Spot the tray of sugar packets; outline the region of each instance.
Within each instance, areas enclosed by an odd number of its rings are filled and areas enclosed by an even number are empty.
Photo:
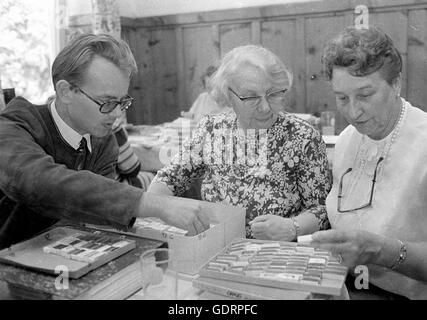
[[[296,290],[329,295],[340,295],[347,275],[347,267],[340,264],[336,258],[328,251],[311,246],[306,243],[302,243],[249,239],[236,239],[207,262],[199,271],[200,276],[271,287]]]

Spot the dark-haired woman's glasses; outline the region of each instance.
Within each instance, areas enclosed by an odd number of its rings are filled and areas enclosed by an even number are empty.
[[[233,89],[229,88],[228,88],[244,105],[250,108],[254,108],[260,105],[260,104],[262,100],[263,96],[249,96],[243,97],[236,93]],[[281,89],[268,93],[264,96],[267,101],[269,105],[281,103],[284,98],[286,93],[288,89]]]
[[[100,107],[99,110],[101,113],[106,114],[110,113],[118,106],[120,106],[121,111],[127,110],[132,104],[134,98],[128,95],[127,95],[123,98],[120,100],[109,100],[105,102],[99,102],[93,98],[80,88],[77,86],[73,84],[73,86],[89,99],[95,103]]]
[[[341,213],[350,212],[366,208],[372,206],[372,202],[377,173],[378,167],[381,161],[385,160],[381,156],[377,162],[374,172],[374,176],[373,176],[371,189],[369,201],[368,203],[359,207],[352,209],[342,210],[341,207],[342,192],[343,179],[346,174],[352,171],[352,168],[348,168],[341,177],[339,185],[339,187],[337,205],[337,211]]]

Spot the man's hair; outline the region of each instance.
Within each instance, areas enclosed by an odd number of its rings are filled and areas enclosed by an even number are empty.
[[[127,43],[123,40],[117,39],[110,35],[104,34],[94,35],[96,34],[83,34],[78,36],[68,43],[61,51],[55,59],[52,68],[52,77],[54,88],[59,80],[65,80],[73,84],[79,84],[84,83],[85,73],[89,66],[96,56],[102,57],[113,63],[122,70],[128,73],[130,78],[138,72],[138,68],[133,55]]]
[[[372,26],[367,29],[358,29],[354,27],[348,27],[325,46],[322,61],[327,79],[332,80],[333,67],[341,67],[346,68],[349,73],[354,76],[365,76],[378,71],[384,80],[391,85],[399,77],[402,70],[402,59],[400,54],[394,45],[390,37],[378,28]]]
[[[214,99],[221,105],[225,105],[230,106],[230,94],[228,89],[231,79],[231,77],[244,67],[250,65],[261,69],[268,76],[272,83],[282,83],[287,80],[290,88],[292,84],[292,74],[281,60],[273,53],[269,50],[261,46],[253,45],[245,45],[233,49],[224,56],[218,69],[211,79],[211,93]]]

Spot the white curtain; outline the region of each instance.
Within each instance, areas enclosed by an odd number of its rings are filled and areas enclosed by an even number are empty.
[[[54,0],[52,14],[53,19],[52,24],[52,57],[56,56],[69,40],[78,34],[91,32],[96,34],[103,33],[110,34],[120,39],[121,33],[120,16],[118,2],[117,0],[92,0],[88,10],[87,0],[85,0]],[[72,3],[74,11],[70,12],[69,8]],[[77,12],[80,7],[87,12]],[[82,4],[79,6],[79,1]]]
[[[104,33],[109,34],[117,38],[121,38],[121,28],[119,8],[117,0],[91,0],[91,6],[88,7],[87,0],[54,0],[54,18],[53,47],[52,58],[54,58],[70,39],[81,33],[92,33],[97,34]],[[123,111],[122,122],[126,124],[126,113]],[[73,4],[73,13],[68,7]],[[87,11],[78,13],[79,9]]]
[[[116,0],[92,0],[92,12],[93,17],[92,30],[95,34],[106,33],[114,36],[120,38],[121,34],[121,30],[120,17],[118,5]]]

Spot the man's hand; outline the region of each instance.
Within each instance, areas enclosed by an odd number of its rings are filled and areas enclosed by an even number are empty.
[[[210,225],[209,218],[201,209],[201,205],[200,202],[195,200],[171,196],[158,195],[153,193],[145,193],[143,197],[143,205],[140,213],[145,217],[151,216],[155,216],[161,219],[168,224],[188,231],[188,236],[193,236],[202,232],[208,229]]]
[[[182,229],[189,230],[187,235],[192,236],[196,235],[208,229],[210,225],[209,221],[209,217],[201,210],[200,202],[190,199],[174,197],[166,197],[165,200],[165,208],[164,212],[162,216],[162,220],[169,224]]]
[[[249,223],[251,227],[254,238],[264,240],[273,240],[290,241],[294,240],[295,236],[295,232],[292,220],[290,219],[275,215],[268,214],[258,216],[253,220]]]
[[[312,235],[313,241],[311,245],[331,251],[336,256],[340,257],[344,265],[351,267],[358,265],[362,265],[376,262],[380,253],[384,239],[380,236],[366,231],[358,230],[329,230],[325,231],[321,231],[317,232]]]

